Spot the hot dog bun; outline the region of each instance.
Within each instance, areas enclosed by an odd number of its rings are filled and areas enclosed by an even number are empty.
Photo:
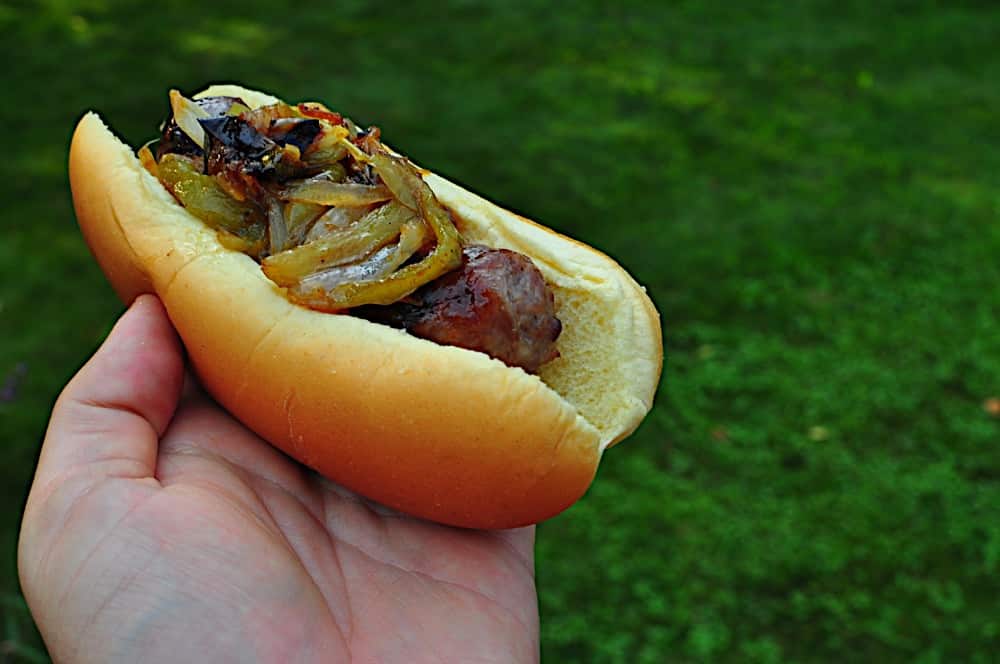
[[[438,344],[350,316],[317,312],[292,304],[249,256],[222,247],[215,232],[185,211],[93,112],[81,118],[72,140],[69,168],[74,203],[82,234],[118,295],[126,304],[142,293],[157,293],[186,346],[192,366],[209,393],[233,415],[272,444],[341,485],[402,512],[452,525],[480,528],[506,528],[535,523],[561,512],[586,492],[605,449],[633,432],[650,408],[663,362],[658,314],[642,288],[614,261],[593,249],[507,211],[431,173],[424,177],[441,202],[450,209],[466,240],[530,255],[553,289],[564,331],[557,344],[561,355],[534,376],[473,351]],[[232,85],[210,87],[200,95],[233,95],[254,106],[275,102],[273,97]]]

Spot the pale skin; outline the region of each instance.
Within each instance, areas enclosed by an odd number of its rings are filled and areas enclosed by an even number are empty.
[[[459,530],[405,517],[366,502],[307,471],[263,442],[210,401],[186,375],[181,346],[158,299],[144,295],[129,308],[97,353],[68,384],[53,409],[23,521],[17,561],[24,595],[52,657],[58,662],[533,662],[538,660],[538,614],[533,572],[533,528],[496,532]]]

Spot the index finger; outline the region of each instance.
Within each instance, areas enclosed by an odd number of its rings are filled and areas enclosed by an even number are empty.
[[[53,409],[43,445],[35,478],[35,485],[44,485],[67,473],[83,469],[92,474],[95,481],[109,476],[150,477],[154,475],[158,441],[172,418],[180,394],[183,377],[183,360],[179,341],[159,300],[152,296],[140,296],[118,321],[106,340],[63,390]]]

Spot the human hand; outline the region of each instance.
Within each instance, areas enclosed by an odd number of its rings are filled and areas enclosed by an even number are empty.
[[[25,597],[52,657],[59,662],[207,661],[212,662],[486,662],[518,662],[538,660],[538,616],[533,574],[533,527],[499,533],[458,530],[412,519],[369,504],[299,466],[237,423],[185,378],[181,347],[158,299],[144,295],[127,311],[97,353],[68,384],[54,407],[24,515],[18,553],[19,574]]]

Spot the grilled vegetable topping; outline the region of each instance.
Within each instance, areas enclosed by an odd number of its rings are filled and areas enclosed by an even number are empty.
[[[240,98],[219,96],[192,100],[174,90],[170,92],[171,115],[164,124],[155,154],[147,144],[138,152],[143,167],[160,180],[183,206],[219,233],[224,246],[247,253],[259,261],[264,272],[293,301],[321,311],[338,312],[366,305],[393,305],[464,264],[461,237],[449,213],[408,160],[389,151],[381,142],[378,127],[362,131],[351,121],[315,102],[292,105],[278,103],[253,109]]]
[[[378,140],[378,129],[360,131],[353,122],[317,103],[291,105],[279,103],[252,109],[238,97],[212,97],[192,101],[175,90],[170,92],[171,116],[164,126],[154,160],[148,147],[140,155],[146,169],[158,177],[179,202],[212,227],[227,234],[226,242],[258,258],[267,276],[286,289],[290,299],[323,311],[339,311],[363,304],[392,303],[462,263],[459,235],[450,217],[407,159],[389,153]],[[324,227],[314,234],[309,231],[321,219]]]

